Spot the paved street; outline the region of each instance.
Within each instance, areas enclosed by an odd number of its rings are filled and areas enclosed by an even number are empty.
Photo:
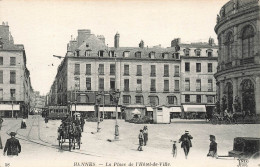
[[[20,129],[20,125],[21,119],[5,119],[2,127],[1,134],[3,145],[8,137],[7,133],[14,131],[18,133],[17,138],[19,138],[22,146],[22,153],[17,157],[5,157],[0,154],[1,160],[0,167],[5,166],[5,163],[10,163],[10,167],[19,166],[80,166],[77,162],[82,163],[87,162],[89,167],[91,162],[95,163],[95,166],[103,166],[108,165],[117,166],[114,162],[119,162],[118,166],[128,165],[129,162],[133,162],[136,167],[135,162],[157,162],[155,163],[166,162],[173,166],[208,166],[214,164],[214,166],[238,166],[238,160],[231,158],[216,159],[206,158],[209,146],[209,135],[214,134],[217,139],[219,155],[227,155],[229,151],[233,149],[233,138],[239,136],[246,137],[260,137],[259,130],[260,124],[232,125],[218,125],[191,123],[153,124],[148,125],[149,133],[149,137],[148,146],[145,146],[143,152],[137,152],[138,142],[138,135],[139,129],[143,127],[143,124],[136,124],[128,123],[119,119],[120,141],[112,142],[108,142],[107,139],[113,139],[115,120],[106,120],[100,123],[101,129],[99,133],[93,134],[90,132],[95,132],[97,124],[94,122],[86,122],[82,140],[83,144],[80,150],[76,149],[69,153],[67,146],[62,150],[59,149],[57,138],[57,129],[61,121],[59,120],[50,120],[47,128],[42,117],[38,116],[29,116],[27,123],[27,129]],[[185,130],[189,130],[194,139],[192,141],[193,146],[187,161],[185,160],[183,151],[180,147],[179,143],[177,144],[178,150],[177,159],[172,158],[171,149],[172,144],[169,140],[178,140]],[[65,146],[69,144],[65,143]]]

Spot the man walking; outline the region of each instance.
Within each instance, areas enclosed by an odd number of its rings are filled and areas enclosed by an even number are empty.
[[[139,135],[138,134],[139,144],[138,151],[144,151],[142,149],[144,138],[143,134],[143,130],[141,128]]]
[[[209,151],[207,155],[208,156],[217,158],[218,157],[217,154],[217,143],[215,141],[216,139],[214,135],[210,135],[210,140],[211,142],[209,147]]]
[[[21,151],[21,146],[18,139],[15,138],[16,133],[15,132],[11,132],[10,134],[11,138],[7,139],[4,150],[4,154],[3,152],[4,156],[6,151],[7,153],[7,155],[10,156],[14,155],[18,156],[18,155]]]
[[[84,127],[85,121],[83,116],[82,114],[80,118],[80,122],[82,133],[84,131]]]
[[[179,143],[182,142],[181,147],[182,148],[183,148],[185,155],[186,160],[189,153],[190,147],[192,147],[191,139],[193,139],[193,137],[189,134],[189,130],[188,132],[186,129],[185,134],[183,134],[179,140]]]
[[[146,146],[148,139],[148,130],[147,126],[144,126],[143,130],[144,142],[144,146]]]

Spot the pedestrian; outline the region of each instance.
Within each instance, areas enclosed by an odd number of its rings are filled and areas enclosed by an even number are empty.
[[[1,116],[0,115],[0,131],[2,126],[3,120]]]
[[[47,116],[46,115],[45,120],[46,128],[48,128],[48,120],[49,120]]]
[[[27,125],[26,124],[26,120],[24,116],[21,123],[21,129],[26,129]]]
[[[207,155],[208,156],[217,158],[218,157],[217,152],[217,143],[215,142],[216,138],[214,135],[210,135],[210,140],[211,142],[209,147],[209,151]]]
[[[144,138],[143,134],[143,130],[141,128],[139,135],[138,134],[139,144],[138,151],[143,151],[142,147],[143,145]]]
[[[16,111],[15,117],[17,120],[18,115]]]
[[[1,134],[0,136],[0,149],[3,149],[2,141],[1,138]]]
[[[85,121],[83,115],[80,117],[80,122],[82,133],[84,131],[84,127]]]
[[[177,150],[176,141],[173,141],[172,150],[173,157],[176,158],[177,156]]]
[[[6,151],[7,153],[7,155],[10,156],[14,155],[18,156],[18,155],[21,151],[21,146],[18,139],[15,138],[16,133],[15,132],[11,132],[10,134],[11,138],[7,139],[4,150],[4,154],[3,152],[4,156]]]
[[[179,140],[179,143],[182,142],[181,147],[182,148],[183,148],[185,155],[186,160],[189,153],[190,147],[192,147],[191,139],[193,139],[193,138],[189,133],[189,131],[185,130],[185,134],[183,134]]]
[[[148,145],[147,144],[148,138],[148,130],[147,126],[144,126],[143,130],[144,142],[144,146]]]

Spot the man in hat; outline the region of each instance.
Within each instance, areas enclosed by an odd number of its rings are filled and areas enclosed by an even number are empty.
[[[144,146],[146,146],[148,139],[148,130],[147,126],[144,126],[143,130],[144,142]]]
[[[16,133],[15,132],[11,132],[10,134],[11,138],[7,139],[4,150],[4,154],[3,152],[4,156],[6,151],[8,156],[17,155],[18,157],[18,153],[22,152],[21,151],[21,146],[18,139],[15,138]]]
[[[211,142],[209,147],[209,151],[207,155],[208,156],[217,158],[217,143],[215,141],[216,139],[214,135],[210,135],[210,140]]]
[[[140,132],[138,136],[139,142],[138,152],[139,151],[144,151],[142,149],[144,138],[143,134],[143,130],[141,129],[140,128]]]
[[[181,147],[182,148],[184,149],[185,156],[186,160],[189,153],[190,147],[192,147],[191,139],[193,139],[193,137],[189,134],[189,130],[188,132],[186,129],[185,134],[183,134],[179,140],[179,143],[182,142]]]

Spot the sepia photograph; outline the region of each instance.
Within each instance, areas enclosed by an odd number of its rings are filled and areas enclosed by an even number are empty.
[[[255,0],[0,0],[0,167],[210,167],[260,167],[260,0]]]

